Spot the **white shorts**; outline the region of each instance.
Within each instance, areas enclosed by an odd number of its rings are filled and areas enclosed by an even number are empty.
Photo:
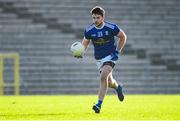
[[[96,64],[98,69],[100,70],[104,63],[107,62],[113,62],[115,64],[118,62],[116,61],[111,60],[112,58],[112,56],[110,55],[107,56],[99,60],[96,60]]]

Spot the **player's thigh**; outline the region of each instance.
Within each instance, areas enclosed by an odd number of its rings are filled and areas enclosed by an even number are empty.
[[[104,65],[101,69],[101,75],[100,73],[101,80],[107,80],[112,71],[113,68],[112,67],[108,65]]]

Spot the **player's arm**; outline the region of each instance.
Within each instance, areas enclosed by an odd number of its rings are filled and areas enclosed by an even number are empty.
[[[82,43],[85,48],[86,51],[89,46],[90,42],[90,40],[89,40],[84,37],[82,41]]]
[[[118,37],[117,47],[116,50],[120,52],[122,52],[122,50],[126,42],[127,37],[123,30],[121,30],[121,32],[120,30],[116,36]]]

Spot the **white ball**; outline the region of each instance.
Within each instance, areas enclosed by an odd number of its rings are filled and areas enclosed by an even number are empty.
[[[71,52],[73,56],[83,56],[83,55],[85,51],[85,49],[81,42],[76,42],[72,44],[71,47]]]

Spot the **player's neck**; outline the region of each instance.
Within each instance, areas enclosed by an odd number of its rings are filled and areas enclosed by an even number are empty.
[[[94,26],[98,29],[102,29],[103,28],[105,23],[103,22],[101,23],[100,24],[96,26],[96,25]]]

